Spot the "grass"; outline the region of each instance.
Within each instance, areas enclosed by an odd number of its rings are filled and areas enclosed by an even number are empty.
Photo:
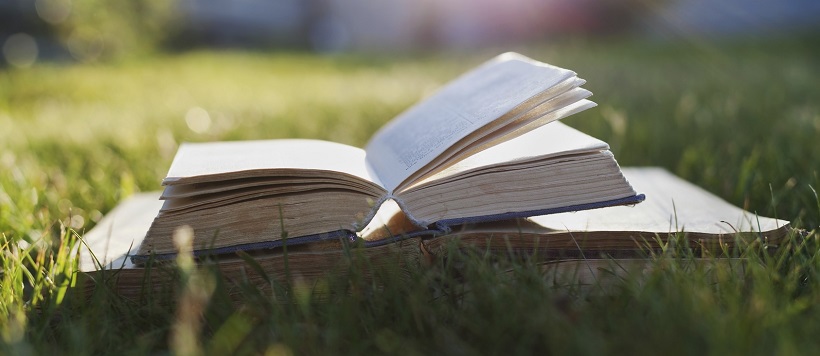
[[[443,83],[492,55],[493,51],[400,57],[354,55],[323,57],[297,53],[197,52],[154,56],[96,65],[46,63],[24,70],[0,70],[0,237],[4,255],[0,303],[0,353],[129,353],[162,352],[313,353],[598,353],[810,353],[818,347],[820,287],[819,245],[820,201],[814,191],[820,188],[820,123],[818,45],[814,40],[721,43],[571,42],[519,49],[525,54],[579,72],[601,107],[564,121],[610,143],[621,165],[660,165],[737,205],[763,215],[787,219],[807,233],[796,234],[776,250],[753,244],[736,253],[751,259],[740,272],[721,265],[693,265],[691,252],[679,247],[653,259],[651,272],[617,281],[607,294],[592,293],[578,286],[547,283],[542,270],[534,261],[491,261],[480,251],[440,261],[439,267],[411,269],[406,280],[398,270],[379,270],[374,282],[352,268],[345,279],[325,281],[321,288],[330,300],[320,300],[317,290],[296,285],[267,292],[249,285],[230,286],[212,276],[212,267],[180,269],[186,293],[178,297],[202,308],[203,319],[187,317],[173,302],[166,306],[120,299],[101,285],[87,302],[69,289],[73,274],[69,246],[125,197],[136,191],[157,190],[179,142],[290,137],[320,138],[361,146],[379,126]],[[226,294],[229,288],[241,289],[241,304],[230,303]]]

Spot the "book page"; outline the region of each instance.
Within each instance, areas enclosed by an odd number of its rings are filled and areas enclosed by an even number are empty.
[[[513,163],[519,163],[533,159],[541,160],[546,158],[607,150],[609,146],[604,142],[559,122],[553,122],[521,135],[513,140],[504,142],[477,153],[445,169],[410,186],[407,191],[415,190],[427,185],[437,183],[455,176],[469,173],[477,169],[490,169],[497,166]]]
[[[237,141],[202,143],[183,143],[178,150],[167,176],[163,181],[163,185],[180,184],[195,177],[211,177],[215,179],[223,179],[227,175],[238,172],[269,170],[295,171],[338,172],[378,186],[378,181],[367,171],[364,150],[343,144],[318,140],[296,139],[283,139],[281,140]]]
[[[464,137],[508,112],[528,99],[574,76],[575,72],[527,59],[520,55],[504,54],[451,82],[431,97],[406,111],[382,128],[366,146],[368,163],[386,189],[390,192],[421,167],[425,166],[437,156]]]
[[[128,256],[137,252],[152,222],[157,215],[163,203],[159,198],[160,192],[140,193],[129,198],[120,204],[103,218],[92,230],[83,236],[83,244],[79,244],[79,271],[88,272],[96,271],[100,266],[104,269],[133,268],[133,263]]]
[[[558,120],[595,106],[595,103],[585,99],[578,100],[566,106],[556,106],[555,109],[538,110],[541,105],[519,116],[512,121],[501,127],[497,127],[491,132],[486,133],[482,136],[471,137],[485,129],[475,131],[432,160],[428,165],[418,169],[401,184],[394,188],[394,192],[399,192],[447,168],[476,153],[503,142],[514,139],[523,134],[554,121]],[[571,91],[564,94],[573,94]],[[464,142],[470,138],[470,142]]]
[[[764,231],[773,231],[787,224],[787,221],[757,216],[753,213],[745,211],[731,204],[695,185],[677,177],[660,168],[623,168],[623,174],[638,191],[646,195],[646,200],[635,206],[614,207],[605,209],[582,211],[569,214],[558,214],[533,217],[530,220],[544,227],[557,231],[632,231],[662,234],[681,231],[693,233],[732,235],[737,232]]]

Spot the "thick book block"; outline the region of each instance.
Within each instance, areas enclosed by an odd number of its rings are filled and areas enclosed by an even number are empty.
[[[634,190],[623,176],[607,144],[556,121],[594,106],[576,73],[508,52],[497,57],[450,82],[382,127],[363,149],[326,141],[297,139],[182,144],[164,180],[163,203],[135,259],[173,258],[174,250],[171,236],[180,225],[192,226],[199,253],[227,253],[238,250],[250,251],[280,247],[286,235],[295,244],[364,236],[385,204],[395,203],[416,230],[444,231],[468,222],[491,221],[639,203],[645,197]]]

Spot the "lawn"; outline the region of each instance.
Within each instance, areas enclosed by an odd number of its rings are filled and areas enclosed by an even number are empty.
[[[157,190],[180,142],[294,137],[317,138],[362,146],[382,124],[447,81],[498,53],[490,50],[461,53],[321,56],[290,52],[191,52],[130,58],[98,64],[41,63],[29,69],[0,68],[0,231],[4,252],[0,307],[0,352],[89,353],[191,351],[286,354],[293,353],[568,353],[809,353],[820,347],[820,263],[818,254],[820,138],[820,44],[815,39],[769,40],[754,43],[579,41],[515,48],[531,57],[577,71],[600,107],[563,121],[608,142],[621,166],[659,165],[748,210],[789,221],[806,232],[794,235],[778,248],[753,244],[738,253],[750,261],[740,274],[726,266],[692,266],[691,251],[673,246],[652,261],[656,267],[641,278],[626,278],[605,293],[589,293],[577,286],[548,284],[536,262],[488,260],[478,251],[450,259],[439,266],[413,269],[409,281],[394,270],[377,271],[375,282],[351,270],[347,279],[325,281],[330,298],[319,298],[295,285],[264,294],[254,287],[217,283],[205,304],[202,323],[177,312],[175,302],[165,305],[124,300],[107,292],[103,283],[88,300],[69,289],[71,258],[64,250],[76,235],[88,230],[117,203],[134,192]],[[241,288],[242,300],[233,304],[225,296],[228,288]],[[179,330],[192,330],[190,342],[179,344]]]

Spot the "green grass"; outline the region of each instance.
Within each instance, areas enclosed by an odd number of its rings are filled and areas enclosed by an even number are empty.
[[[0,288],[0,352],[72,353],[185,352],[184,346],[200,345],[205,351],[325,353],[585,353],[810,353],[820,345],[815,336],[820,330],[820,262],[818,256],[820,202],[813,190],[820,189],[820,85],[819,45],[815,41],[744,43],[624,43],[570,42],[519,50],[529,56],[578,71],[600,107],[564,121],[609,142],[621,165],[660,165],[737,205],[764,215],[790,220],[808,233],[793,236],[777,250],[753,244],[738,253],[751,259],[740,273],[723,266],[691,266],[690,251],[678,247],[652,261],[656,268],[642,277],[626,277],[603,295],[572,284],[555,286],[533,261],[488,261],[481,251],[440,262],[439,267],[411,269],[409,281],[393,270],[380,270],[373,282],[351,268],[348,278],[325,281],[321,289],[330,295],[326,301],[299,285],[266,293],[247,285],[232,286],[209,279],[207,271],[183,270],[181,275],[198,275],[187,283],[193,305],[205,290],[202,324],[177,312],[175,301],[166,306],[122,300],[101,285],[89,302],[66,290],[72,275],[68,245],[132,192],[157,190],[179,142],[292,137],[320,138],[361,146],[382,124],[438,86],[493,55],[493,51],[400,57],[355,55],[324,57],[295,53],[201,52],[154,56],[96,65],[41,64],[27,70],[0,70],[0,231],[3,247],[3,276]],[[210,127],[201,133],[189,128],[184,117],[193,107],[207,110]],[[175,343],[175,328],[190,328],[195,342]],[[239,288],[243,297],[238,306],[227,301],[227,288]]]

